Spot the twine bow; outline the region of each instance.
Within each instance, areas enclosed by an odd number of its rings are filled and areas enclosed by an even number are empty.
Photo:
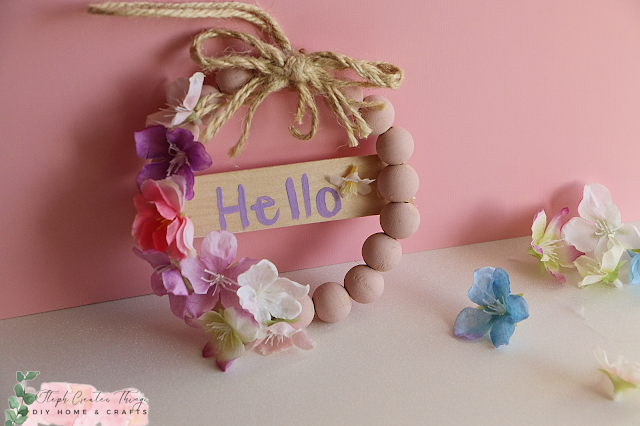
[[[358,145],[358,138],[365,138],[371,133],[371,129],[359,113],[358,108],[382,109],[385,105],[374,102],[360,102],[347,98],[340,89],[357,86],[365,88],[399,88],[403,77],[403,70],[389,63],[357,60],[341,54],[327,51],[308,53],[303,49],[295,51],[279,25],[271,16],[255,5],[234,2],[212,3],[181,3],[108,2],[89,6],[89,13],[107,15],[191,18],[232,18],[241,19],[256,25],[273,43],[266,42],[244,32],[215,28],[203,31],[194,38],[190,51],[192,59],[204,70],[211,72],[227,68],[238,68],[251,71],[253,76],[229,101],[220,114],[210,121],[202,137],[203,142],[210,140],[230,117],[243,105],[248,105],[241,137],[228,153],[232,158],[237,157],[245,146],[255,111],[262,101],[270,94],[286,87],[297,92],[299,98],[295,121],[299,126],[309,111],[311,127],[308,133],[302,133],[294,124],[289,127],[290,134],[301,140],[309,140],[316,134],[319,124],[318,109],[314,99],[315,94],[323,96],[327,104],[348,133],[348,146],[354,147]],[[260,56],[229,55],[218,57],[208,56],[203,53],[203,44],[207,41],[219,37],[228,37],[237,39],[256,49]],[[195,111],[198,118],[210,113],[221,105],[209,102],[212,98],[226,96],[218,92],[201,98]],[[353,80],[336,76],[335,71],[352,70],[363,80]]]

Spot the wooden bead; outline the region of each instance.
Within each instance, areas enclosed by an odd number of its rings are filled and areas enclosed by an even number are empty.
[[[360,110],[361,115],[372,130],[370,135],[374,136],[383,134],[390,129],[393,124],[395,114],[393,106],[389,100],[382,96],[376,95],[371,95],[364,98],[364,102],[384,102],[386,106],[383,110],[378,110],[371,108],[364,108]]]
[[[410,200],[417,192],[419,185],[419,178],[417,172],[409,165],[403,164],[401,165],[391,165],[384,168],[379,174],[377,180],[377,187],[381,196],[392,202],[405,202]]]
[[[347,272],[344,281],[344,287],[354,301],[365,304],[374,302],[380,297],[384,289],[384,279],[380,273],[368,266],[364,265],[357,265]]]
[[[412,136],[405,128],[395,126],[390,129],[378,137],[376,143],[376,150],[377,154],[382,161],[391,165],[397,165],[405,163],[411,156],[414,150],[414,141]]]
[[[315,313],[314,303],[311,298],[307,294],[303,299],[299,300],[302,306],[302,311],[298,317],[296,322],[291,324],[293,328],[299,329],[306,328],[312,321],[314,317]]]
[[[377,233],[368,237],[363,244],[362,251],[363,259],[367,265],[376,270],[382,272],[388,271],[397,266],[401,259],[402,255],[402,248],[400,242],[383,233]]]
[[[380,213],[380,223],[383,230],[386,234],[396,239],[402,239],[407,238],[415,233],[419,227],[420,221],[420,214],[415,205],[408,203],[393,202],[388,204],[383,207]]]
[[[318,318],[325,322],[337,322],[347,317],[350,312],[352,305],[352,301],[349,295],[342,285],[335,282],[327,282],[318,287],[315,291],[313,296],[313,300]]]
[[[232,95],[238,92],[253,76],[252,71],[240,68],[226,68],[219,70],[216,74],[216,82],[220,91],[227,94]]]

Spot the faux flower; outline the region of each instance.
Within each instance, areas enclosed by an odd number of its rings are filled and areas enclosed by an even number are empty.
[[[258,262],[244,257],[235,265],[230,267],[237,253],[237,239],[233,234],[227,231],[212,231],[204,237],[199,256],[183,259],[180,263],[182,273],[190,282],[196,294],[205,294],[210,292],[213,299],[217,302],[221,294],[228,296],[231,292],[235,297],[235,292],[238,288],[237,281],[238,275],[248,270],[250,266]],[[225,301],[223,295],[223,306]]]
[[[515,329],[515,324],[529,317],[528,306],[523,296],[510,294],[510,283],[508,274],[504,269],[500,268],[485,267],[474,271],[474,282],[468,293],[469,298],[479,306],[475,308],[468,307],[462,310],[456,319],[453,330],[455,336],[473,339],[478,339],[490,331],[491,341],[496,348],[502,345],[507,345]]]
[[[273,318],[288,320],[296,318],[302,312],[302,304],[298,301],[309,293],[309,285],[304,286],[285,278],[279,278],[277,269],[274,264],[264,259],[252,266],[245,272],[238,276],[238,283],[240,287],[237,292],[242,308],[252,313],[259,324],[264,324]]]
[[[180,176],[174,176],[160,181],[148,180],[144,181],[141,186],[141,194],[134,195],[134,203],[138,212],[132,227],[132,234],[142,251],[155,250],[162,252],[167,252],[172,259],[179,260],[196,254],[193,244],[194,232],[193,224],[189,218],[183,215],[184,201],[184,192],[186,188],[186,183],[184,178]]]
[[[174,175],[182,176],[186,183],[186,200],[193,199],[194,171],[204,171],[212,165],[212,160],[201,143],[195,141],[192,132],[179,128],[169,130],[162,126],[154,126],[134,133],[137,154],[140,158],[155,160],[143,167],[136,177],[136,182],[139,188],[146,179],[161,180]]]
[[[543,264],[547,271],[562,283],[566,282],[565,276],[559,271],[561,267],[574,267],[573,263],[582,253],[577,250],[572,246],[565,243],[561,237],[561,217],[569,213],[566,207],[555,215],[547,227],[547,218],[544,209],[541,210],[535,215],[532,227],[532,240],[529,254],[535,257]]]
[[[186,77],[180,77],[166,87],[166,95],[168,108],[148,116],[146,122],[146,126],[161,125],[168,128],[172,128],[179,126],[191,132],[197,141],[200,131],[199,126],[204,124],[196,112],[196,108],[201,98],[219,92],[216,88],[204,84],[204,74],[197,71],[194,75],[187,79]],[[212,109],[213,113],[206,114],[201,118],[206,121],[210,120],[214,115],[226,101],[221,97],[214,97],[207,102],[207,106],[216,105],[219,107]]]
[[[603,349],[598,347],[594,350],[594,354],[601,367],[600,371],[610,379],[614,387],[614,400],[618,400],[622,392],[629,389],[640,389],[640,363],[636,362],[632,363],[620,355],[617,361],[613,363],[609,363],[606,353]]]
[[[578,285],[581,287],[602,282],[607,283],[611,283],[617,287],[621,287],[622,283],[618,278],[618,271],[625,262],[620,260],[625,250],[621,245],[610,245],[610,248],[595,259],[585,255],[579,257],[574,263],[583,279]]]
[[[629,268],[630,285],[635,285],[640,284],[640,252],[636,252],[629,250],[628,253],[630,257],[631,255],[631,260]]]
[[[354,165],[351,168],[347,176],[343,177],[335,175],[329,178],[330,183],[340,188],[338,189],[341,197],[348,200],[352,196],[357,196],[357,194],[365,195],[373,191],[369,185],[375,180],[369,179],[363,179],[358,176],[358,166]]]
[[[211,339],[205,346],[203,350],[203,356],[208,357],[214,356],[217,364],[222,371],[226,371],[231,362],[241,356],[245,351],[245,345],[255,341],[259,337],[260,326],[251,314],[241,309],[229,308],[219,312],[211,311],[206,313],[196,320],[199,325],[208,333],[213,335]]]
[[[601,257],[604,252],[610,249],[609,242],[615,245],[620,245],[628,249],[640,249],[640,233],[635,226],[621,223],[621,216],[617,207],[613,202],[609,191],[603,185],[592,183],[584,186],[583,197],[578,207],[579,217],[572,218],[564,226],[562,230],[563,239],[569,244],[575,246],[577,250],[586,253],[593,251],[596,258]]]
[[[316,344],[313,340],[309,339],[305,329],[296,329],[286,322],[281,321],[272,325],[267,328],[267,336],[261,343],[256,346],[256,350],[263,355],[267,355],[288,350],[294,346],[304,350],[310,350],[315,348]]]

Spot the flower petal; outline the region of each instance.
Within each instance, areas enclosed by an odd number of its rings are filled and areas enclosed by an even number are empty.
[[[235,265],[228,268],[224,273],[225,276],[237,282],[238,276],[247,271],[251,266],[260,262],[257,260],[244,257],[239,260]]]
[[[490,335],[493,345],[497,348],[502,345],[508,345],[511,337],[515,330],[515,323],[513,319],[510,315],[502,315],[495,320],[491,329]]]
[[[557,240],[561,238],[561,231],[562,225],[561,221],[563,216],[569,213],[569,208],[565,207],[553,217],[549,224],[544,234],[543,240]]]
[[[640,284],[640,254],[629,251],[629,255],[633,257],[632,258],[629,267],[630,285],[635,285]]]
[[[607,188],[602,185],[594,183],[586,184],[583,191],[583,198],[578,207],[578,212],[581,217],[592,222],[605,218],[605,211],[607,206],[613,203],[611,195]]]
[[[623,246],[628,249],[640,249],[640,232],[635,225],[629,224],[622,224],[615,234],[615,239]]]
[[[569,244],[574,246],[578,250],[585,253],[593,251],[601,238],[596,235],[597,229],[595,225],[582,218],[574,217],[569,220],[562,228],[562,238]]]
[[[600,271],[608,273],[615,271],[621,258],[625,251],[625,248],[620,245],[614,245],[613,247],[604,253],[602,258]]]
[[[238,276],[238,283],[240,286],[253,285],[251,284],[260,285],[258,284],[267,285],[273,283],[278,277],[278,273],[277,269],[273,263],[265,259],[252,266],[246,271]]]
[[[192,110],[194,109],[200,97],[204,81],[204,74],[201,72],[195,72],[189,79],[189,85],[188,92],[185,97],[182,103],[187,109]]]
[[[166,136],[167,129],[163,126],[159,125],[150,127],[138,132],[134,132],[134,137],[136,148],[136,152],[138,156],[144,159],[170,159],[170,155],[168,151],[169,145]]]
[[[510,282],[508,274],[504,269],[500,268],[496,268],[493,274],[493,293],[496,299],[500,300],[502,299],[506,299],[510,292]]]
[[[515,324],[529,317],[529,308],[527,303],[523,297],[518,295],[509,295],[506,300],[507,300],[507,307],[508,313],[512,318]]]
[[[177,268],[173,268],[163,272],[162,277],[164,285],[168,292],[178,296],[188,296],[188,291],[180,272]]]
[[[299,348],[305,350],[310,350],[316,348],[316,343],[308,337],[305,329],[301,329],[292,336],[292,340],[295,345]]]
[[[532,239],[536,242],[543,237],[546,226],[546,222],[547,220],[545,211],[542,209],[538,211],[534,217],[533,223],[531,228],[532,232]]]
[[[186,301],[187,297],[183,296],[178,296],[171,294],[169,294],[170,309],[175,316],[181,319],[185,319],[185,309]]]
[[[485,335],[491,328],[495,318],[495,316],[488,313],[481,309],[467,307],[460,312],[455,321],[453,328],[453,332],[456,337],[464,337],[470,339],[476,339]]]
[[[224,311],[224,319],[233,329],[236,335],[242,340],[243,344],[251,342],[257,339],[260,326],[249,312],[242,310],[237,310],[233,308],[229,308]]]
[[[485,305],[489,295],[491,298],[495,297],[493,291],[493,274],[496,268],[488,267],[482,268],[474,271],[474,282],[468,293],[470,300],[480,306],[485,306]]]
[[[213,231],[206,235],[203,240],[200,252],[200,256],[205,264],[214,272],[221,273],[231,264],[237,253],[237,239],[233,234],[227,231],[222,230],[218,231]]]
[[[137,175],[136,178],[136,183],[139,190],[143,182],[148,179],[155,180],[161,180],[167,178],[167,172],[169,165],[169,161],[161,161],[159,162],[155,162],[145,165]]]
[[[310,287],[309,285],[302,285],[289,279],[285,278],[278,278],[269,288],[269,292],[275,291],[279,292],[283,292],[289,295],[293,298],[297,300],[301,299],[309,293]]]
[[[212,284],[204,280],[209,274],[205,272],[206,266],[202,261],[199,256],[196,257],[189,257],[180,261],[180,267],[182,271],[182,275],[188,279],[192,286],[195,293],[198,294],[206,294]]]

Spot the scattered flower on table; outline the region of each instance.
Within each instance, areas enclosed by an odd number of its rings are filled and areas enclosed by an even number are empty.
[[[631,258],[631,261],[629,267],[629,274],[630,280],[629,285],[635,285],[640,284],[640,252],[636,251],[628,250],[628,253]]]
[[[360,194],[364,195],[368,194],[372,191],[370,184],[376,180],[370,179],[361,179],[358,173],[358,166],[355,165],[350,168],[349,174],[345,177],[335,175],[329,177],[330,183],[338,187],[339,187],[339,193],[341,197],[347,200],[352,196],[356,196]]]
[[[474,282],[468,293],[469,298],[479,306],[475,308],[468,307],[463,309],[456,319],[453,330],[455,336],[473,339],[478,339],[490,331],[490,338],[495,348],[508,344],[517,323],[529,317],[528,304],[522,296],[510,294],[510,282],[508,274],[504,269],[500,268],[485,267],[474,271]]]
[[[622,287],[622,282],[618,277],[619,271],[625,262],[620,260],[626,249],[620,245],[614,245],[610,243],[610,248],[595,259],[585,255],[579,257],[574,263],[580,274],[583,278],[579,285],[581,287],[602,282],[612,284],[618,288]]]
[[[183,214],[185,198],[186,182],[182,176],[173,176],[162,180],[157,181],[149,179],[143,182],[140,189],[142,193],[134,195],[134,203],[138,213],[134,220],[132,228],[132,234],[142,251],[155,250],[162,252],[167,252],[170,257],[175,260],[181,260],[190,256],[195,256],[196,252],[193,246],[194,232],[193,222]]]
[[[529,254],[537,258],[550,274],[562,283],[566,283],[566,278],[560,271],[560,267],[569,268],[574,267],[573,263],[582,253],[561,239],[561,218],[570,211],[566,207],[554,216],[547,226],[547,218],[544,209],[541,210],[535,215],[532,227],[532,240]]]
[[[622,223],[620,213],[616,205],[612,203],[612,198],[608,189],[599,184],[591,183],[584,186],[583,197],[578,207],[579,217],[572,218],[562,227],[562,235],[564,240],[583,253],[588,253],[593,251],[596,258],[601,257],[605,251],[609,250],[611,244],[621,246],[627,249],[640,249],[640,233],[634,225]]]
[[[600,371],[610,379],[613,385],[613,399],[618,401],[623,391],[630,389],[640,389],[640,363],[636,362],[632,363],[620,355],[615,363],[609,363],[605,350],[599,347],[594,350],[594,354],[601,367]]]
[[[178,128],[170,130],[162,126],[153,126],[134,133],[137,154],[140,158],[155,160],[144,166],[137,176],[136,181],[139,188],[146,179],[161,180],[174,175],[182,176],[187,184],[185,194],[187,201],[194,197],[193,187],[195,178],[193,172],[207,170],[212,164],[212,159],[206,151],[204,145],[194,140],[193,134],[185,129]]]

